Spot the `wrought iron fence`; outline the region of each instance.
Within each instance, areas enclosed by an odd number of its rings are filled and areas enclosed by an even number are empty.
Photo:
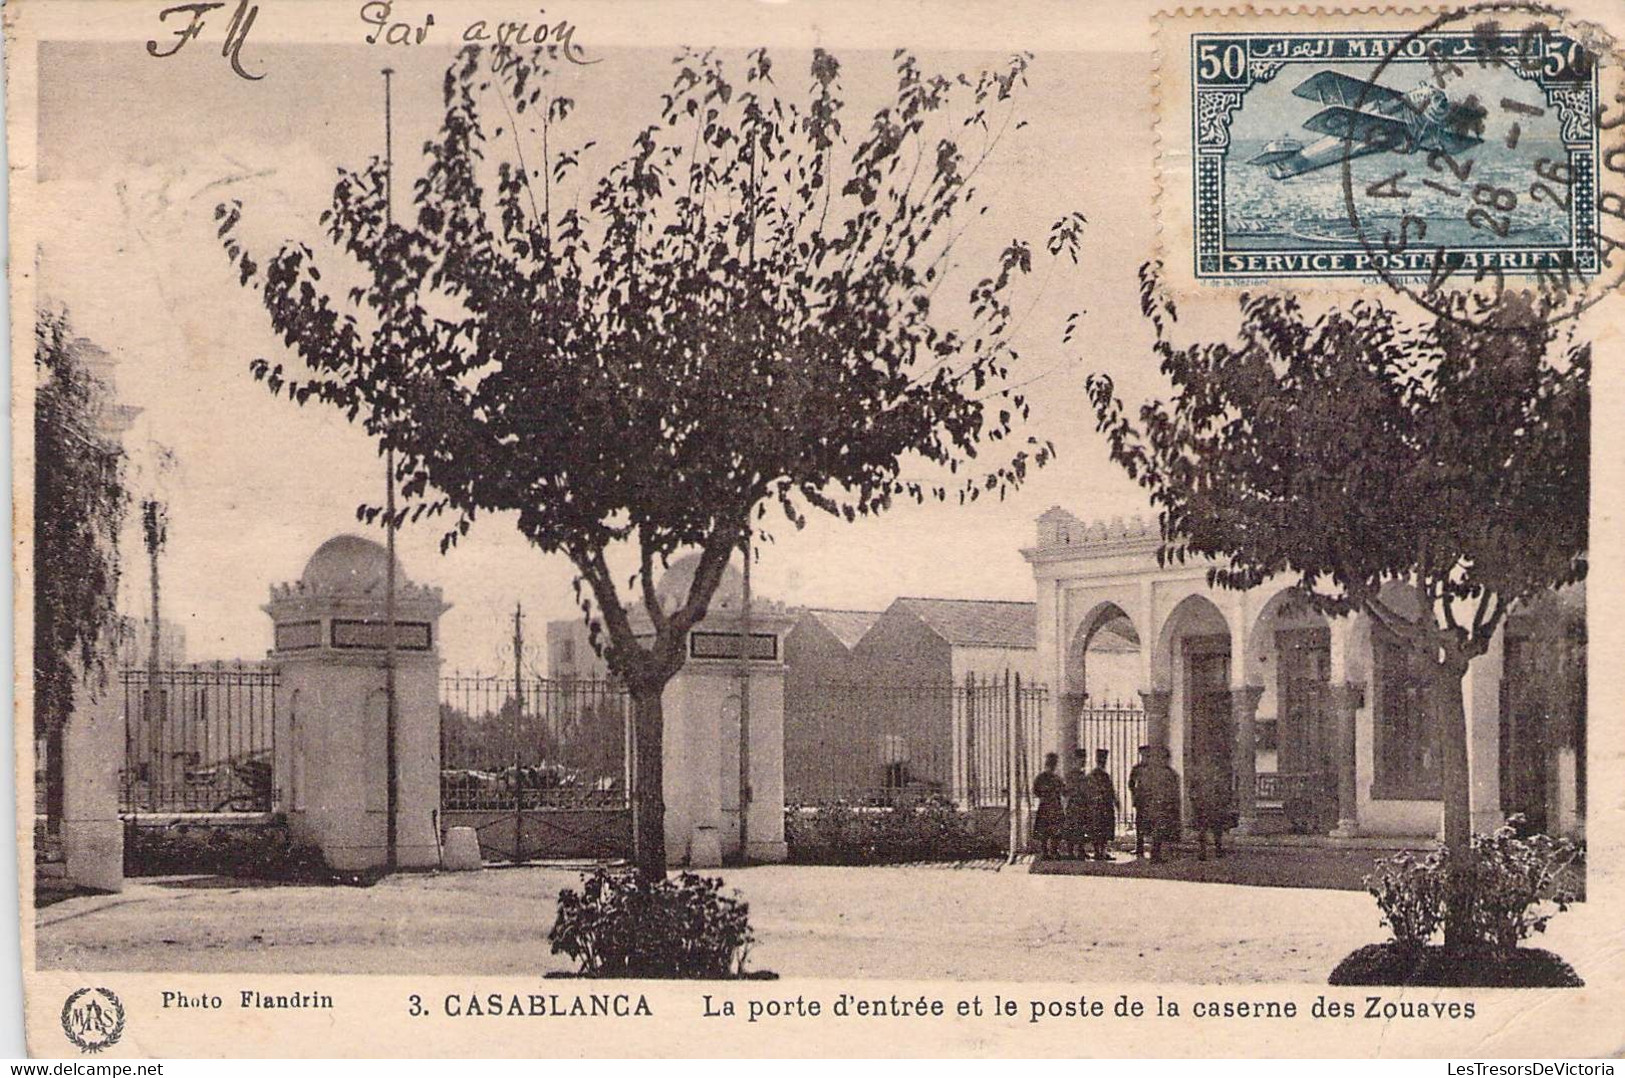
[[[127,814],[162,813],[269,812],[276,806],[275,759],[277,670],[267,665],[214,663],[154,669],[126,669],[120,675],[125,733],[125,759],[121,774],[121,811]]]
[[[598,680],[557,680],[457,674],[441,678],[441,802],[444,810],[627,809],[631,779],[628,745],[631,713],[628,692],[616,683]]]
[[[939,798],[962,808],[1007,808],[1030,784],[1047,692],[1011,674],[993,678],[969,678],[960,684],[872,684],[822,683],[800,686],[786,703],[786,800],[808,805],[836,800],[885,808]]]
[[[1128,782],[1130,773],[1138,758],[1139,745],[1146,743],[1147,729],[1143,707],[1121,701],[1091,707],[1086,698],[1069,694],[1066,705],[1076,711],[1078,732],[1077,746],[1085,751],[1088,768],[1095,766],[1096,752],[1100,749],[1108,750],[1107,769],[1118,795],[1121,807],[1118,816],[1119,828],[1131,828],[1136,820]]]

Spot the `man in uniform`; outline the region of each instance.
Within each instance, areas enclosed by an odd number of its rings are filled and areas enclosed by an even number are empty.
[[[1144,858],[1145,854],[1145,837],[1149,828],[1142,784],[1146,771],[1150,764],[1150,745],[1139,745],[1138,750],[1138,759],[1131,769],[1128,779],[1128,788],[1135,817],[1136,846],[1135,851],[1136,859]]]
[[[1096,750],[1096,767],[1085,777],[1084,789],[1087,835],[1094,859],[1098,861],[1111,860],[1106,848],[1115,835],[1118,800],[1114,785],[1106,767],[1109,757],[1108,749],[1101,748]]]
[[[1056,857],[1065,839],[1064,818],[1064,783],[1057,770],[1059,760],[1058,753],[1046,753],[1043,770],[1035,777],[1033,792],[1037,800],[1037,810],[1033,830],[1033,839],[1040,855],[1045,858]]]
[[[1072,857],[1085,859],[1089,836],[1087,756],[1085,750],[1081,747],[1074,749],[1074,756],[1065,780],[1066,794],[1066,840]]]
[[[1141,783],[1151,835],[1151,859],[1153,863],[1163,862],[1163,845],[1165,841],[1177,841],[1180,834],[1180,776],[1169,764],[1170,754],[1166,746],[1157,746],[1152,750],[1153,758],[1142,777]]]

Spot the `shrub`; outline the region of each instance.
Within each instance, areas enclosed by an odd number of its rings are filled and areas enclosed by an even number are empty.
[[[748,903],[720,894],[722,880],[685,872],[674,878],[650,878],[639,872],[613,873],[601,867],[583,878],[581,892],[568,888],[560,891],[556,920],[548,936],[553,953],[562,953],[577,961],[583,976],[717,979],[741,976],[753,937],[748,921]]]
[[[1447,921],[1460,929],[1470,949],[1507,953],[1534,933],[1543,932],[1551,918],[1577,900],[1577,862],[1580,852],[1573,842],[1540,834],[1519,837],[1523,818],[1514,815],[1491,835],[1474,835],[1471,858],[1457,864],[1442,847],[1421,858],[1405,852],[1377,862],[1377,870],[1365,880],[1399,949],[1421,949]]]
[[[940,797],[930,797],[916,803],[890,806],[878,806],[839,801],[786,807],[786,837],[790,860],[798,863],[873,864],[918,861],[965,860],[997,856],[1005,852],[1002,836],[977,833],[970,816]]]
[[[1441,849],[1420,858],[1406,851],[1378,861],[1375,872],[1364,879],[1366,887],[1376,900],[1382,915],[1382,924],[1390,929],[1395,945],[1403,949],[1418,949],[1426,945],[1443,922],[1445,891],[1442,867],[1445,852]]]
[[[1519,837],[1522,818],[1515,816],[1492,834],[1473,837],[1473,857],[1467,865],[1449,867],[1447,905],[1450,917],[1465,928],[1467,937],[1479,948],[1494,951],[1509,951],[1534,934],[1544,932],[1552,917],[1568,908],[1577,898],[1575,867],[1580,852],[1574,843],[1542,834]]]
[[[124,864],[126,876],[139,876],[204,873],[273,880],[320,878],[325,871],[319,853],[292,842],[285,825],[245,826],[175,823],[154,827],[125,824]]]

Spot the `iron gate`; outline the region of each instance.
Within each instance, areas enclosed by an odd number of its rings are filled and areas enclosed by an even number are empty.
[[[121,811],[124,815],[223,813],[269,813],[276,807],[275,752],[277,670],[260,664],[216,664],[152,669],[125,669],[120,675],[125,733],[125,757],[121,775]]]
[[[601,680],[557,680],[457,674],[441,678],[441,827],[474,827],[484,859],[516,862],[565,858],[617,859],[630,856],[632,849],[630,699],[623,687]]]
[[[1094,767],[1097,749],[1108,749],[1107,769],[1119,799],[1118,828],[1124,832],[1131,830],[1135,824],[1135,813],[1128,780],[1138,757],[1139,746],[1147,741],[1147,725],[1143,706],[1119,701],[1091,707],[1084,696],[1068,696],[1068,706],[1075,709],[1078,731],[1077,746],[1085,751],[1087,766]]]
[[[1031,810],[1031,785],[1039,767],[1047,690],[1006,671],[994,676],[969,676],[961,683],[912,684],[815,682],[798,686],[785,700],[785,798],[792,811],[811,817],[831,806],[872,813],[910,811],[927,802],[951,807],[961,815],[971,832],[1006,847],[1012,856],[1025,848]]]

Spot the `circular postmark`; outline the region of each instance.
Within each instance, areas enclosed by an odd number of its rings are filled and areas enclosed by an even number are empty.
[[[1377,277],[1437,317],[1488,327],[1524,328],[1573,318],[1625,282],[1625,111],[1608,116],[1600,72],[1615,80],[1625,61],[1615,41],[1597,27],[1573,23],[1561,9],[1537,3],[1489,1],[1445,12],[1392,44],[1350,99],[1333,105],[1326,122],[1342,137],[1342,185],[1349,226]],[[1420,77],[1412,88],[1396,85],[1406,69]]]
[[[124,1031],[126,1019],[124,1008],[117,995],[109,989],[102,987],[87,987],[76,990],[67,997],[61,1013],[61,1021],[65,1036],[85,1053],[96,1053],[117,1042]]]

